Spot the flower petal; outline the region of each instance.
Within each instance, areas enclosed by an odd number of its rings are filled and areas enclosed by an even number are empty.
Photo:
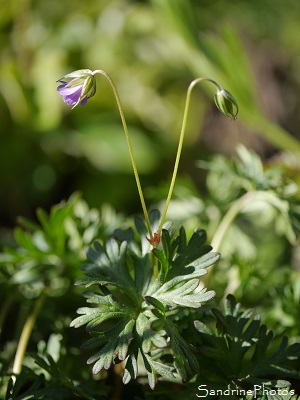
[[[91,70],[79,70],[67,75],[57,81],[61,84],[57,87],[57,91],[62,97],[63,101],[73,108],[77,106],[78,104],[82,105],[86,104],[88,99],[94,95],[96,91],[96,85],[95,78]]]
[[[61,95],[64,102],[71,106],[75,106],[78,102],[80,98],[82,91],[82,86],[76,86],[78,87],[71,88],[67,88],[63,87],[60,89],[59,90],[60,87],[57,88],[58,91],[60,95]]]
[[[82,85],[77,86],[73,87],[66,87],[66,85],[61,85],[57,87],[57,90],[60,95],[65,96],[71,95],[79,90],[80,90],[80,93],[82,89]]]

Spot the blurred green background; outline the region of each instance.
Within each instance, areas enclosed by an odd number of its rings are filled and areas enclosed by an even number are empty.
[[[1,0],[0,9],[0,169],[0,214],[2,228],[13,226],[18,215],[33,218],[37,206],[48,207],[79,190],[90,205],[98,207],[104,203],[111,203],[117,210],[126,214],[141,211],[123,131],[115,101],[108,83],[101,77],[97,78],[97,94],[84,106],[71,110],[56,92],[56,80],[71,71],[84,68],[105,70],[114,79],[119,91],[132,138],[136,158],[148,205],[164,198],[172,171],[181,123],[186,91],[190,82],[197,76],[208,76],[233,93],[241,107],[238,119],[235,123],[220,114],[213,103],[213,88],[207,83],[194,90],[180,171],[181,178],[201,189],[204,173],[194,166],[197,159],[207,160],[214,152],[232,156],[239,142],[256,150],[265,160],[284,150],[296,153],[300,151],[300,108],[299,104],[300,84],[300,2],[293,0],[229,0],[146,0],[142,1],[116,0]],[[299,172],[299,159],[295,156],[297,167],[292,170]]]

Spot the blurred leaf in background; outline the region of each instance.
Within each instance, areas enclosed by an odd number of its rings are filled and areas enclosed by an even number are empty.
[[[12,225],[16,215],[32,216],[37,205],[46,206],[70,195],[73,190],[81,190],[90,204],[95,205],[108,201],[121,210],[128,212],[139,211],[134,181],[130,175],[130,161],[126,154],[126,145],[114,99],[107,83],[99,79],[98,92],[89,105],[72,112],[62,103],[56,92],[55,81],[68,72],[82,68],[103,68],[113,77],[119,90],[133,138],[135,150],[145,186],[160,182],[170,176],[187,86],[196,75],[208,75],[230,90],[236,97],[241,109],[238,122],[232,123],[217,115],[212,101],[199,89],[193,100],[181,170],[193,175],[192,162],[212,152],[231,153],[238,141],[255,148],[262,154],[268,155],[278,148],[295,151],[300,149],[298,140],[299,106],[297,99],[299,91],[299,44],[297,40],[299,28],[300,4],[294,1],[232,1],[229,7],[222,1],[191,0],[141,1],[57,1],[13,0],[0,6],[0,39],[0,94],[1,142],[0,151],[1,219],[4,225]]]

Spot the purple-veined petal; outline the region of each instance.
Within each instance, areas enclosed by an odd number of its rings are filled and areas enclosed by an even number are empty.
[[[82,85],[77,86],[73,87],[66,87],[66,85],[64,84],[59,86],[58,86],[57,90],[60,95],[65,96],[71,95],[79,90],[81,91],[82,89]]]
[[[57,80],[61,83],[57,88],[58,93],[62,96],[62,100],[67,104],[73,108],[79,104],[84,106],[87,102],[87,100],[95,94],[95,83],[94,79],[87,78],[83,80],[83,79],[79,77],[75,78],[69,82],[62,79]],[[86,72],[90,70],[83,70],[79,72]]]
[[[62,97],[63,101],[69,105],[69,106],[73,106],[77,104],[80,98],[82,91],[82,85],[69,88],[66,88],[67,82],[62,82],[62,85],[58,86],[57,90],[58,92]],[[81,102],[81,105],[83,100],[85,100],[84,98]]]

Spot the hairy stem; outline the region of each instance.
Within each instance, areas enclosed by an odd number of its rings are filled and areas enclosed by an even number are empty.
[[[187,120],[190,102],[192,90],[199,82],[206,81],[213,83],[219,90],[221,89],[219,85],[213,79],[200,77],[192,81],[187,90],[186,100],[182,124],[179,141],[176,158],[169,190],[165,205],[163,212],[161,221],[157,232],[160,236],[165,221],[168,209],[174,188],[178,170],[182,149],[185,134],[186,130]]]
[[[27,318],[22,331],[18,345],[13,365],[12,372],[14,375],[18,375],[21,372],[23,360],[32,331],[37,317],[45,299],[45,295],[41,294],[39,298],[36,301],[34,307],[32,311]]]
[[[121,119],[128,146],[130,156],[134,174],[140,199],[143,211],[144,216],[151,241],[153,241],[153,235],[148,214],[141,185],[137,168],[134,156],[131,142],[130,137],[122,107],[119,95],[116,87],[112,79],[105,71],[101,70],[95,70],[92,74],[101,74],[107,79],[110,84],[115,96]]]

